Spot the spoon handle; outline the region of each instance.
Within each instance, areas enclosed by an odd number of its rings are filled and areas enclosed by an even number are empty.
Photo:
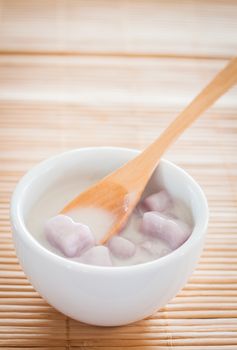
[[[166,150],[175,140],[185,130],[209,107],[230,88],[237,82],[237,56],[228,63],[226,67],[217,74],[214,78],[194,99],[173,121],[164,131],[158,139],[149,146],[137,157],[121,168],[117,170],[113,177],[118,179],[118,182],[122,183],[123,185],[134,189],[139,188],[142,190],[158,164],[161,157]],[[132,174],[128,179],[128,173]]]
[[[237,57],[234,57],[228,64],[224,69],[217,74],[214,78],[174,120],[156,141],[151,145],[147,148],[146,152],[150,152],[154,150],[156,155],[157,156],[161,155],[174,140],[186,129],[206,110],[221,96],[237,82]]]

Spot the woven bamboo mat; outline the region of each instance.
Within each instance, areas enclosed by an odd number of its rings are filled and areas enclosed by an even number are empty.
[[[206,244],[198,266],[183,290],[161,310],[149,318],[128,326],[113,328],[92,327],[69,319],[55,310],[43,300],[28,282],[17,261],[12,243],[9,220],[9,199],[16,183],[25,172],[41,160],[65,150],[87,146],[103,146],[108,145],[130,147],[142,149],[155,139],[174,116],[237,51],[237,2],[233,0],[199,1],[184,0],[180,1],[125,0],[57,1],[0,0],[0,347],[4,349],[56,349],[100,349],[199,350],[210,349],[214,350],[237,349],[237,110],[236,87],[225,96],[189,130],[181,137],[167,154],[167,158],[185,168],[202,186],[207,196],[211,214]]]

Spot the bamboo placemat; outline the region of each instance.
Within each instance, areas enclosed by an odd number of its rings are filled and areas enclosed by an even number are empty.
[[[221,1],[154,1],[150,0],[122,1],[62,1],[11,1],[0,0],[0,7],[0,347],[4,349],[76,349],[97,349],[202,350],[214,350],[237,349],[237,117],[236,87],[224,97],[189,130],[177,142],[167,154],[167,158],[185,168],[202,186],[207,196],[210,208],[210,222],[204,250],[196,270],[182,291],[161,310],[149,318],[128,326],[108,328],[92,327],[72,320],[56,311],[43,300],[28,282],[17,261],[12,243],[9,220],[9,205],[10,197],[16,183],[25,172],[41,160],[65,150],[87,146],[103,146],[108,145],[130,147],[142,149],[158,136],[161,131],[177,113],[227,61],[230,56],[236,54],[237,22],[237,4],[235,0]]]

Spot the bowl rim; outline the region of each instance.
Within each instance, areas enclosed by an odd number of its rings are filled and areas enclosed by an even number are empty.
[[[46,168],[55,163],[62,157],[83,152],[108,151],[118,151],[134,153],[134,155],[139,154],[140,150],[130,148],[106,146],[104,147],[86,147],[74,149],[57,154],[40,162],[30,169],[18,182],[12,195],[10,207],[10,215],[12,230],[14,232],[13,239],[15,234],[18,235],[22,242],[30,248],[36,250],[43,258],[47,258],[70,269],[81,270],[89,273],[90,272],[99,271],[103,273],[117,273],[123,270],[123,273],[155,267],[161,266],[181,257],[199,240],[205,235],[208,226],[209,212],[207,200],[205,195],[199,184],[183,169],[172,162],[162,158],[160,162],[165,163],[179,171],[183,175],[188,178],[196,192],[201,200],[204,214],[203,221],[198,231],[202,231],[201,235],[195,234],[195,229],[185,243],[170,253],[160,258],[143,263],[134,265],[122,266],[101,266],[84,264],[61,256],[49,250],[45,247],[36,239],[34,237],[27,228],[24,221],[21,208],[21,199],[29,183],[42,174],[38,174],[42,169]],[[16,246],[15,239],[14,242]]]

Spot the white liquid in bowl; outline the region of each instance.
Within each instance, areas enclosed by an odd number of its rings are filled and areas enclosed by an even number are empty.
[[[96,181],[80,180],[79,182],[76,178],[68,183],[63,183],[57,184],[41,197],[38,201],[32,208],[29,214],[29,219],[27,225],[29,230],[40,243],[53,252],[62,256],[65,256],[61,251],[50,244],[47,240],[44,231],[44,226],[48,219],[57,215],[66,204],[77,195]],[[168,243],[163,239],[155,237],[150,237],[141,232],[142,215],[136,210],[132,215],[124,230],[119,235],[125,238],[135,244],[136,248],[135,254],[130,257],[124,258],[114,255],[110,249],[109,253],[110,257],[113,266],[124,266],[142,263],[159,258],[170,253],[172,250]],[[97,245],[102,236],[107,232],[113,221],[113,217],[108,213],[101,209],[95,208],[81,208],[70,213],[70,217],[75,221],[86,225],[90,228],[95,238]],[[179,200],[174,200],[172,206],[169,210],[169,215],[179,218],[191,226],[192,226],[192,219],[191,214],[185,205]],[[77,257],[72,259],[81,261]]]

